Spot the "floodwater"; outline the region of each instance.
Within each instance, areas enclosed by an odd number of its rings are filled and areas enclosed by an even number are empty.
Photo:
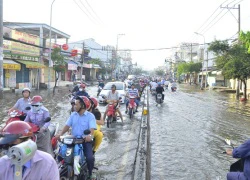
[[[152,106],[150,106],[151,142],[152,159],[151,166],[152,179],[191,180],[189,179],[208,180],[225,179],[231,163],[237,160],[222,153],[227,148],[231,148],[223,142],[225,138],[231,139],[233,143],[237,145],[247,140],[250,134],[250,112],[249,103],[238,102],[235,98],[234,94],[228,94],[211,90],[202,91],[192,86],[186,85],[180,85],[176,92],[165,91],[165,102],[161,107],[157,106],[153,106],[154,100],[150,94],[150,102]]]

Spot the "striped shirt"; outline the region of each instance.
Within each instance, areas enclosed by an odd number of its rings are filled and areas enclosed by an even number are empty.
[[[134,89],[130,88],[132,89],[128,89],[128,94],[129,96],[138,97],[139,95],[138,96],[138,91],[135,87]]]

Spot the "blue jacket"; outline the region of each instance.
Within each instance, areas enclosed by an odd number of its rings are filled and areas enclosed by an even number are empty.
[[[90,97],[86,91],[78,91],[76,94],[76,96],[83,96]]]
[[[250,140],[248,140],[246,141],[238,147],[237,147],[233,149],[233,153],[232,153],[234,158],[243,158],[245,159],[244,166],[244,174],[247,179],[250,179]]]

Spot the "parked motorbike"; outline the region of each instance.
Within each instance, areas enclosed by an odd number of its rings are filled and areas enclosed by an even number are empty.
[[[162,98],[162,94],[159,94],[159,92],[156,96],[156,100],[157,104],[162,104],[163,102]]]
[[[90,130],[85,130],[83,136],[78,138],[75,137],[71,135],[61,136],[60,139],[61,142],[60,147],[58,158],[59,163],[59,167],[60,179],[81,180],[87,180],[88,176],[88,170],[87,165],[84,154],[84,150],[82,145],[85,141],[85,137],[90,134]],[[98,168],[94,167],[94,170],[98,170]],[[96,172],[91,172],[94,173],[98,173]]]
[[[129,118],[132,119],[136,110],[136,106],[137,106],[135,102],[136,97],[132,96],[129,97],[128,112]]]

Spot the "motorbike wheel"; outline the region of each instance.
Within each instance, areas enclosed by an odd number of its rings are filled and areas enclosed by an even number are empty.
[[[133,109],[131,108],[129,108],[129,116],[131,120],[133,117]]]
[[[69,180],[74,180],[74,171],[72,166],[70,165],[68,165],[67,170],[67,176]]]
[[[110,116],[108,116],[107,121],[107,126],[108,128],[111,127],[112,117]]]

